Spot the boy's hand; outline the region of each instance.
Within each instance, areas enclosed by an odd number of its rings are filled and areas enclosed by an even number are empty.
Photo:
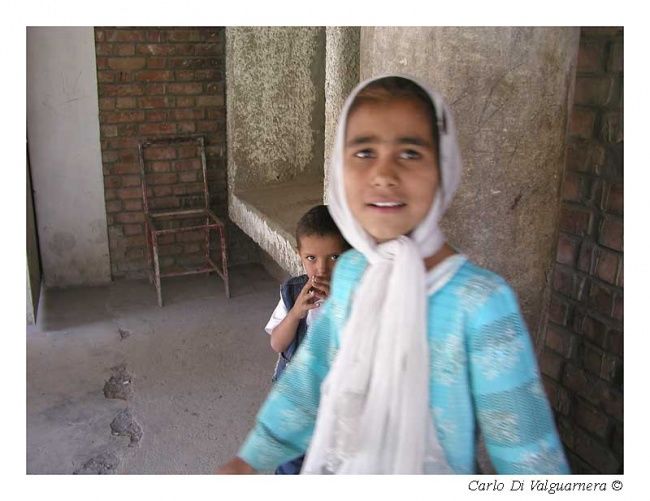
[[[330,282],[327,278],[319,276],[315,276],[310,280],[312,283],[312,287],[316,289],[323,295],[323,299],[329,296],[330,286]]]
[[[215,474],[253,474],[257,472],[247,463],[238,457],[235,457],[226,463],[222,465],[216,470]]]
[[[321,305],[318,302],[326,297],[329,290],[329,282],[326,283],[326,286],[319,285],[315,286],[313,279],[309,279],[301,291],[296,300],[291,312],[296,318],[301,319],[305,318],[309,310],[317,308]]]

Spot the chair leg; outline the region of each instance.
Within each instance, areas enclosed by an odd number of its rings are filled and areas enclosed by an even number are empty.
[[[221,246],[222,260],[222,269],[225,288],[225,293],[227,298],[230,298],[229,278],[228,269],[227,248],[227,244],[225,234],[225,226],[221,226],[219,229]]]
[[[159,263],[158,248],[157,238],[154,233],[153,240],[153,246],[154,268],[154,280],[157,294],[157,298],[159,307],[163,306],[161,286],[160,269]]]
[[[210,228],[206,226],[205,231],[205,261],[206,265],[209,265],[210,261]],[[211,271],[207,271],[205,276],[209,277]],[[206,218],[206,225],[209,224],[209,220],[210,219]]]
[[[155,273],[154,269],[153,250],[152,232],[148,222],[145,222],[145,232],[147,240],[147,257],[149,268],[149,280],[150,284],[154,285],[154,277]]]

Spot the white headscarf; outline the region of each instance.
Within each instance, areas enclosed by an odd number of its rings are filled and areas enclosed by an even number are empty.
[[[461,164],[452,116],[441,96],[410,77],[403,76],[416,83],[428,93],[434,105],[439,133],[439,152],[440,184],[428,214],[410,235],[378,244],[352,216],[344,189],[343,171],[346,124],[350,106],[358,92],[371,82],[390,74],[363,81],[352,91],[341,112],[330,167],[329,210],[347,241],[367,258],[369,264],[355,293],[350,314],[341,336],[341,344],[330,371],[321,388],[321,398],[315,430],[301,473],[446,473],[450,470],[436,436],[429,408],[429,353],[426,328],[426,309],[427,293],[442,286],[453,275],[458,264],[449,269],[434,269],[435,273],[427,275],[423,261],[441,248],[446,240],[438,225],[459,184]]]

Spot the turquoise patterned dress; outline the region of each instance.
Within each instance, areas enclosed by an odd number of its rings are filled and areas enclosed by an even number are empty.
[[[493,468],[500,474],[565,474],[569,470],[540,377],[531,341],[520,312],[515,294],[501,277],[466,260],[451,279],[428,298],[428,337],[430,353],[430,382],[429,401],[439,441],[451,469],[458,474],[476,474],[477,437],[480,430]],[[334,272],[331,294],[320,317],[311,327],[297,354],[272,390],[258,414],[255,425],[237,455],[257,470],[271,470],[281,463],[304,454],[312,437],[320,396],[320,386],[328,372],[339,346],[339,335],[349,312],[352,296],[367,265],[366,257],[353,249],[340,257]]]

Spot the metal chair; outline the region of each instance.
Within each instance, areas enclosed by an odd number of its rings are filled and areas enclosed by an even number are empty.
[[[226,297],[230,298],[226,234],[224,224],[209,207],[209,193],[207,181],[204,137],[197,135],[188,136],[168,137],[143,140],[138,144],[141,181],[150,273],[150,281],[155,285],[159,307],[163,305],[161,285],[161,278],[175,276],[216,272],[224,281]],[[166,237],[192,231],[203,231],[205,247],[203,265],[174,271],[160,272],[160,241]],[[187,158],[171,161],[159,161],[157,172],[147,172],[145,164],[148,148],[154,147],[168,152],[167,160],[174,159],[178,156],[169,152],[178,152],[180,148],[187,145],[195,145],[197,153],[196,158],[200,159],[200,170],[195,169],[202,174],[202,186],[193,176],[187,169],[187,165],[196,165],[195,159]],[[220,246],[221,262],[219,267],[212,259],[210,253],[210,231],[217,232]],[[160,185],[151,181],[153,176],[158,176],[158,180],[163,180],[168,184]],[[175,165],[182,165],[185,170],[180,175]],[[190,221],[189,225],[185,225],[185,221]]]

